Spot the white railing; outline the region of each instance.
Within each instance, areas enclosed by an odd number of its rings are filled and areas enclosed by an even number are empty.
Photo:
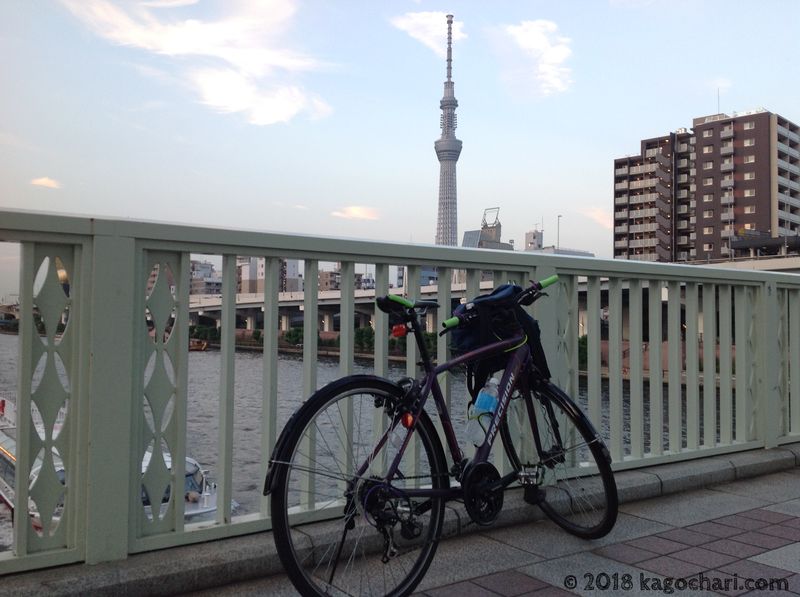
[[[636,262],[636,256],[616,261],[528,253],[396,244],[0,211],[0,241],[21,242],[20,328],[17,411],[40,413],[44,429],[36,429],[30,417],[18,417],[16,503],[35,506],[46,524],[43,534],[32,526],[27,507],[17,508],[12,549],[0,553],[0,574],[82,561],[90,563],[125,558],[129,554],[269,529],[268,499],[257,497],[255,512],[238,516],[231,504],[243,437],[256,442],[260,456],[250,480],[257,496],[283,412],[288,406],[277,357],[281,311],[278,279],[281,258],[302,259],[304,269],[302,376],[288,381],[308,397],[319,385],[317,324],[321,303],[311,287],[322,262],[341,263],[339,375],[354,370],[355,314],[354,271],[364,263],[375,269],[376,295],[402,291],[411,298],[419,297],[422,266],[437,266],[439,280],[463,282],[438,285],[436,298],[443,307],[429,324],[435,330],[455,295],[480,293],[482,272],[493,272],[493,281],[521,283],[558,273],[560,281],[534,309],[555,381],[582,404],[607,441],[617,470],[780,444],[800,439],[800,282],[795,275]],[[190,447],[187,429],[189,394],[189,272],[191,254],[217,255],[223,266],[218,403],[210,428],[216,435],[217,512],[214,521],[192,524],[184,522],[184,500],[172,498],[160,516],[146,516],[141,493],[183,495],[183,470],[166,465],[161,455],[168,452],[173,463],[182,462]],[[241,427],[235,361],[237,256],[258,256],[266,259],[261,358],[260,417]],[[374,310],[374,372],[387,376],[389,336],[387,315]],[[390,290],[389,275],[392,267],[406,267],[406,288]],[[452,395],[453,379],[441,379],[447,400],[464,409],[465,396]],[[406,373],[416,375],[417,348],[408,343]],[[448,358],[448,337],[437,339],[438,358]],[[29,483],[31,470],[42,465],[35,482]],[[66,471],[66,486],[59,482],[58,467]],[[56,430],[55,418],[63,410],[63,424]]]

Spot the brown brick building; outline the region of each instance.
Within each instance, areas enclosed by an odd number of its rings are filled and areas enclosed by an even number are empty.
[[[664,136],[641,141],[640,155],[616,159],[614,163],[614,258],[669,262],[688,262],[731,258],[736,253],[753,252],[755,247],[780,246],[779,238],[790,239],[796,244],[800,229],[800,127],[778,115],[761,109],[732,115],[720,114],[694,119],[692,130],[682,129]]]

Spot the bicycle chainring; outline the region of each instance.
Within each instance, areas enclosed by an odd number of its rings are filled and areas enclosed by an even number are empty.
[[[489,462],[482,462],[469,467],[462,482],[465,507],[470,518],[476,523],[483,526],[489,525],[494,522],[502,509],[503,503],[503,488],[491,490],[491,485],[500,479],[500,475],[496,468]]]

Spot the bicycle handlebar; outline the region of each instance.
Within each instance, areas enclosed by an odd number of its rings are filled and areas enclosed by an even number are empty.
[[[533,282],[530,287],[522,291],[518,296],[518,302],[526,304],[530,304],[540,296],[541,290],[555,284],[558,280],[558,275],[554,274],[538,282]],[[441,326],[445,329],[442,333],[449,331],[470,320],[477,314],[474,312],[468,312],[461,315],[454,316],[443,321]],[[523,302],[530,296],[530,302]]]

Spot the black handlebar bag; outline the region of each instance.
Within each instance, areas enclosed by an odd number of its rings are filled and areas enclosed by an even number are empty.
[[[451,350],[456,355],[461,355],[491,343],[525,334],[532,357],[533,363],[542,378],[547,379],[551,376],[541,342],[539,324],[517,303],[516,298],[523,288],[512,284],[504,284],[495,289],[492,293],[479,296],[467,303],[458,305],[453,311],[453,315],[462,315],[473,311],[477,313],[469,322],[454,329],[451,333]],[[510,352],[501,354],[467,365],[467,387],[473,400],[492,374],[505,368],[510,357]]]

